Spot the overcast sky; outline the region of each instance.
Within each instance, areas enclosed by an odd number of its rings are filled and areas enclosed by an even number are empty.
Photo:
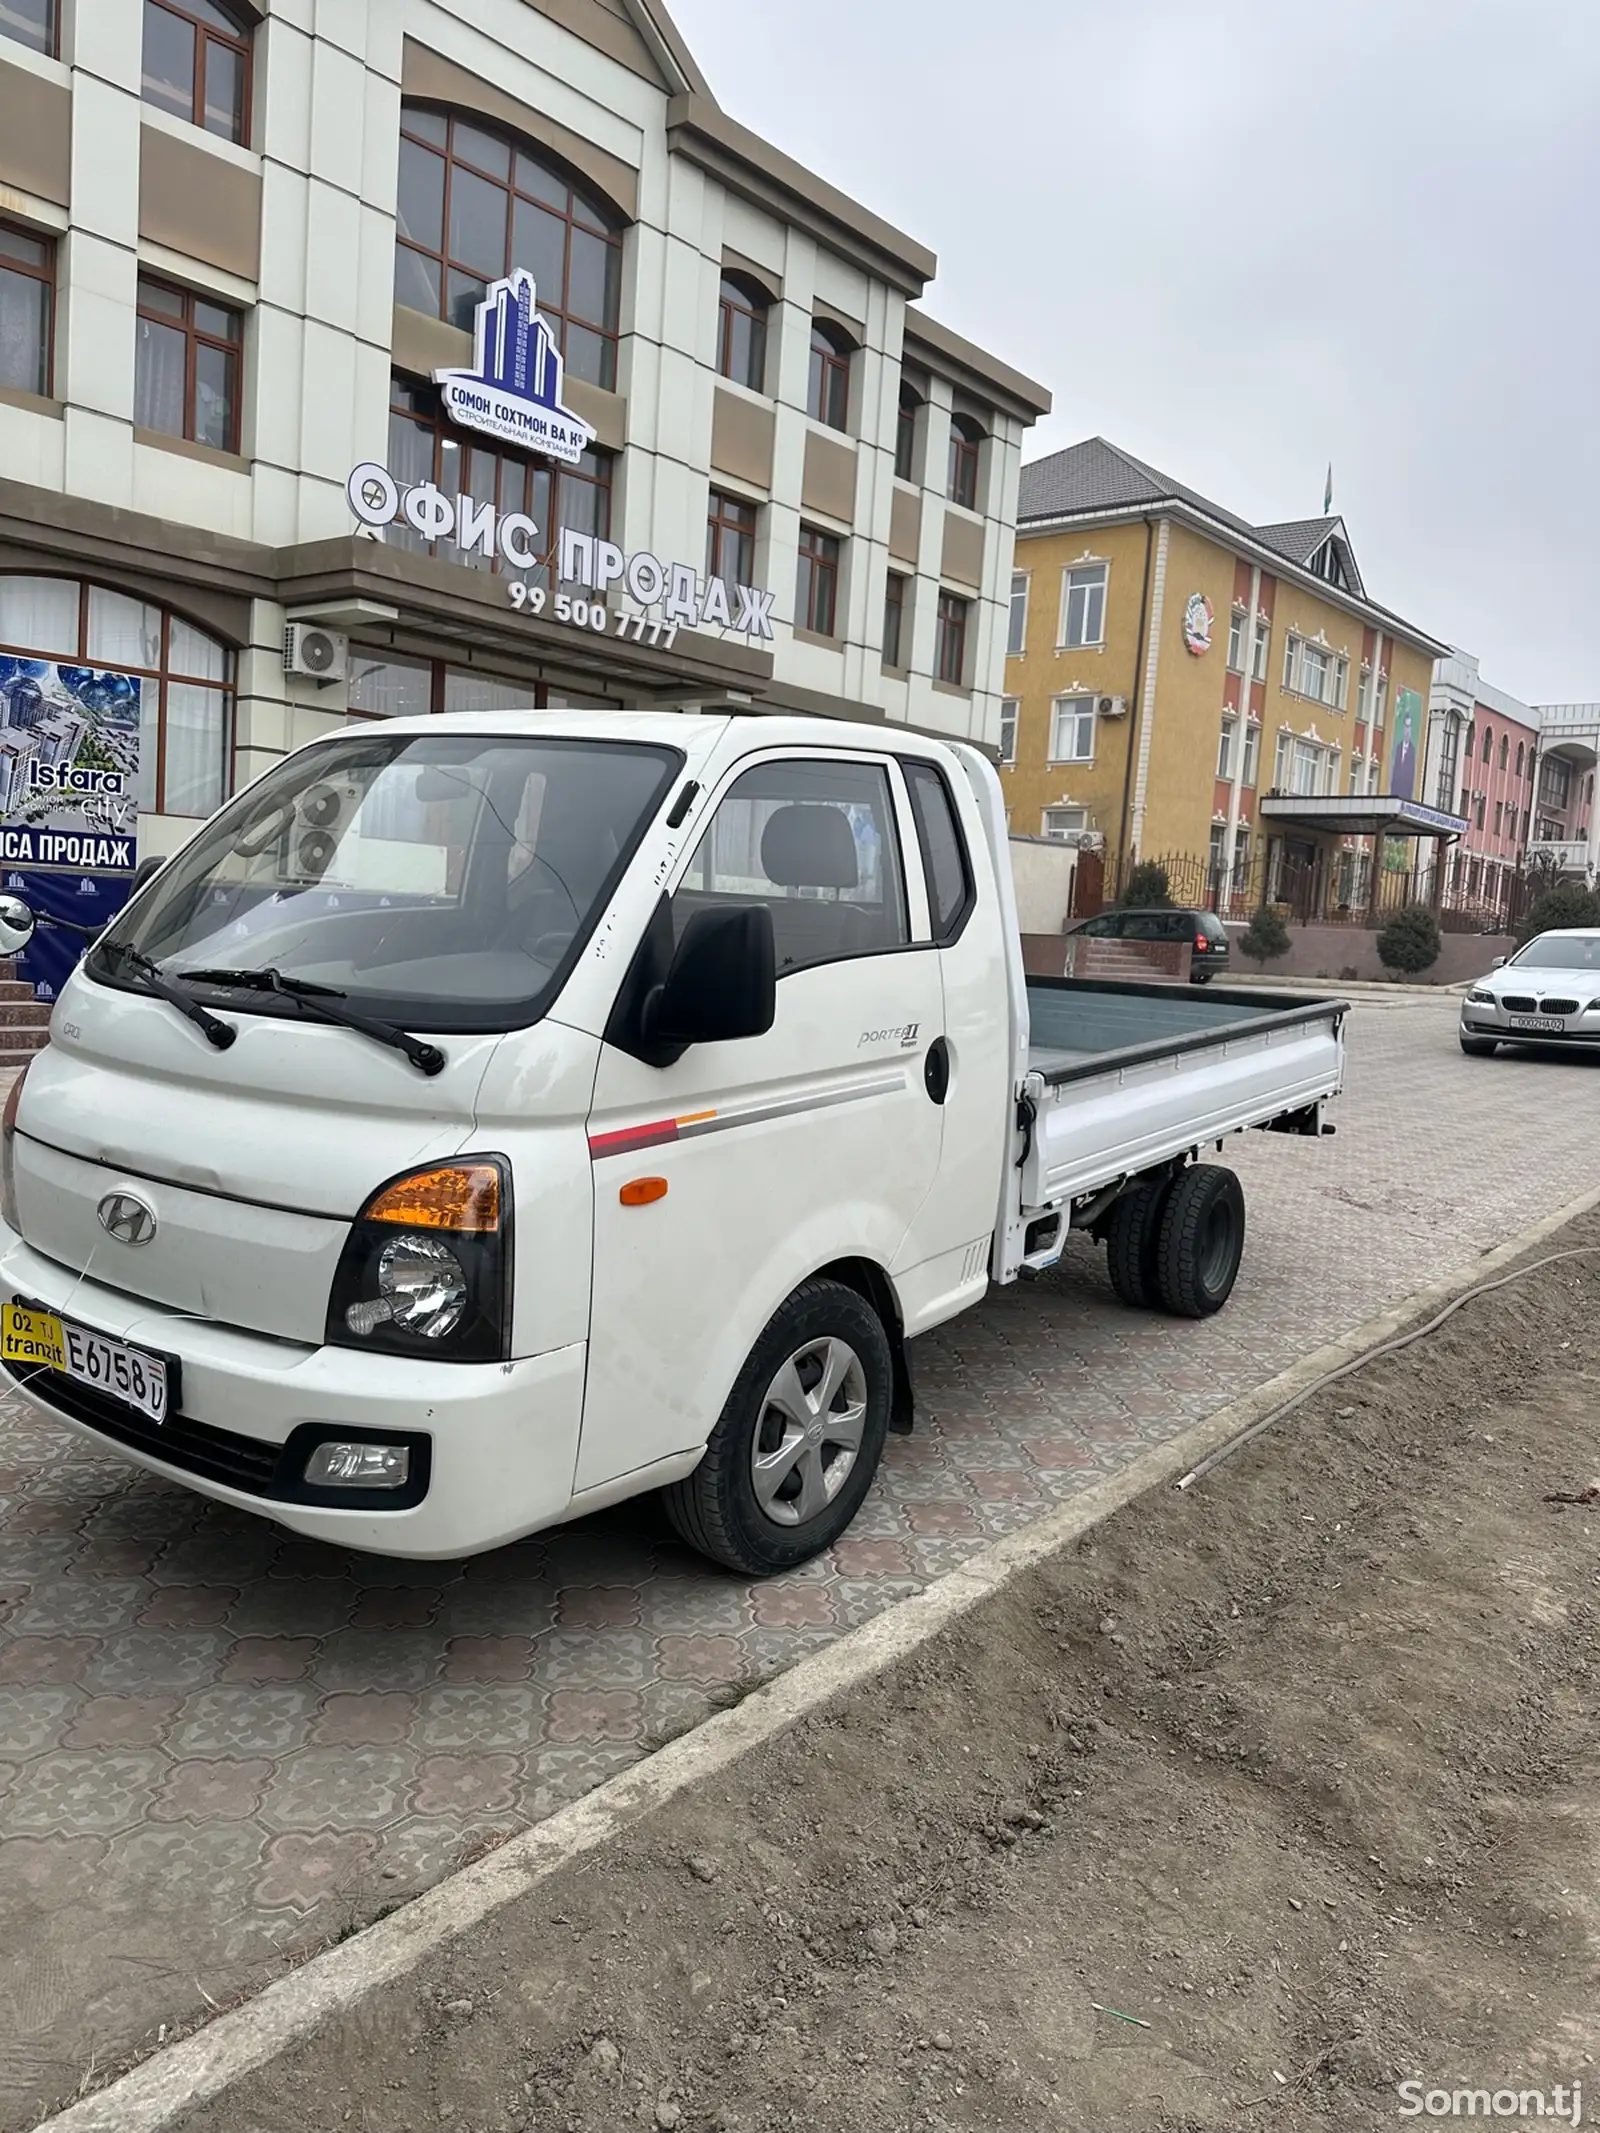
[[[1099,433],[1258,524],[1320,513],[1327,462],[1369,593],[1431,633],[1478,653],[1486,679],[1531,702],[1600,699],[1600,562],[1592,514],[1600,461],[1600,0],[935,0],[668,0],[723,107],[940,254],[929,310],[1053,390],[1056,414],[1029,439],[1028,459]]]

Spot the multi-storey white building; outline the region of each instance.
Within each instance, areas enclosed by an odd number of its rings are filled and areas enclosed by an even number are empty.
[[[724,114],[657,0],[0,0],[0,662],[43,661],[133,678],[140,690],[143,852],[170,851],[230,789],[344,717],[501,704],[696,701],[733,692],[780,704],[997,738],[1021,441],[1048,395],[916,309],[935,257]],[[524,273],[565,362],[564,382],[531,371]],[[472,337],[481,305],[512,328],[497,367]],[[286,672],[285,627],[299,622],[299,664]]]

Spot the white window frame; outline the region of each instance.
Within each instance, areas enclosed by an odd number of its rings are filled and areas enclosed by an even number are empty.
[[[1070,692],[1052,699],[1048,759],[1050,763],[1090,764],[1095,760],[1096,728],[1096,698],[1092,693]],[[1064,719],[1070,719],[1074,727],[1074,752],[1061,753]],[[1088,745],[1085,751],[1080,746],[1086,730]]]
[[[1231,612],[1227,657],[1227,671],[1242,675],[1244,671],[1244,651],[1246,626],[1248,619],[1245,609],[1236,606]]]
[[[1041,836],[1051,841],[1066,841],[1072,835],[1088,828],[1088,807],[1063,804],[1044,808],[1041,814]],[[1067,816],[1077,818],[1069,822],[1055,820]]]
[[[1259,753],[1261,726],[1258,720],[1247,719],[1245,723],[1243,747],[1243,757],[1240,781],[1242,787],[1252,789],[1256,786],[1259,767]]]
[[[1001,699],[1000,714],[999,759],[1002,767],[1015,767],[1017,736],[1021,707],[1020,698],[1006,697]]]
[[[1254,682],[1265,683],[1267,676],[1270,652],[1271,622],[1258,616],[1255,627],[1255,642],[1251,678]]]
[[[1233,774],[1232,765],[1234,743],[1237,731],[1237,721],[1235,717],[1226,714],[1222,717],[1215,777],[1220,780],[1231,782]]]
[[[1028,573],[1014,572],[1012,577],[1008,624],[1007,657],[1020,657],[1025,653],[1030,600],[1031,577]],[[1021,608],[1021,624],[1018,628],[1019,595]]]
[[[1109,587],[1109,564],[1105,562],[1080,563],[1063,569],[1060,623],[1058,647],[1062,649],[1091,649],[1104,647]],[[1074,594],[1082,594],[1086,621],[1096,592],[1099,598],[1098,635],[1071,635]],[[1083,581],[1075,586],[1074,579]]]
[[[1287,792],[1293,744],[1295,737],[1289,728],[1280,728],[1276,742],[1272,784],[1274,791]]]

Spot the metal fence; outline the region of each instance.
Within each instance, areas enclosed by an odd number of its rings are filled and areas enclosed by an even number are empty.
[[[1435,907],[1443,931],[1497,933],[1515,930],[1549,882],[1545,871],[1534,868],[1485,876],[1483,865],[1458,852],[1438,859],[1433,852],[1397,842],[1384,853],[1375,894],[1372,879],[1373,855],[1369,849],[1319,852],[1312,858],[1295,857],[1280,849],[1252,853],[1242,865],[1226,868],[1208,855],[1177,853],[1144,856],[1136,866],[1160,868],[1166,878],[1168,904],[1211,910],[1229,920],[1245,922],[1266,903],[1278,907],[1292,924],[1380,928],[1403,907],[1419,902]],[[1123,863],[1115,883],[1107,882],[1106,902],[1126,900],[1136,863]],[[1435,868],[1443,864],[1443,878],[1436,883]]]

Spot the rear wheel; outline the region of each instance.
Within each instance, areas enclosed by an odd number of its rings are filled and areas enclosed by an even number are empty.
[[[1172,1182],[1168,1176],[1143,1181],[1115,1204],[1106,1220],[1108,1271],[1115,1294],[1124,1304],[1137,1309],[1155,1309],[1161,1301],[1157,1272],[1157,1257],[1162,1210]]]
[[[1498,1040],[1474,1037],[1462,1033],[1459,1038],[1460,1048],[1464,1054],[1474,1057],[1491,1057],[1498,1051]]]
[[[892,1399],[894,1363],[888,1336],[873,1306],[843,1284],[818,1278],[803,1285],[775,1313],[748,1358],[709,1439],[705,1457],[692,1475],[662,1492],[666,1516],[683,1539],[715,1562],[748,1576],[768,1576],[795,1566],[825,1550],[850,1525],[876,1474],[886,1440]]]
[[[1185,1170],[1172,1187],[1162,1211],[1156,1254],[1156,1277],[1163,1306],[1174,1315],[1199,1319],[1221,1310],[1233,1290],[1242,1260],[1246,1226],[1243,1190],[1235,1173],[1216,1165],[1196,1165]]]

